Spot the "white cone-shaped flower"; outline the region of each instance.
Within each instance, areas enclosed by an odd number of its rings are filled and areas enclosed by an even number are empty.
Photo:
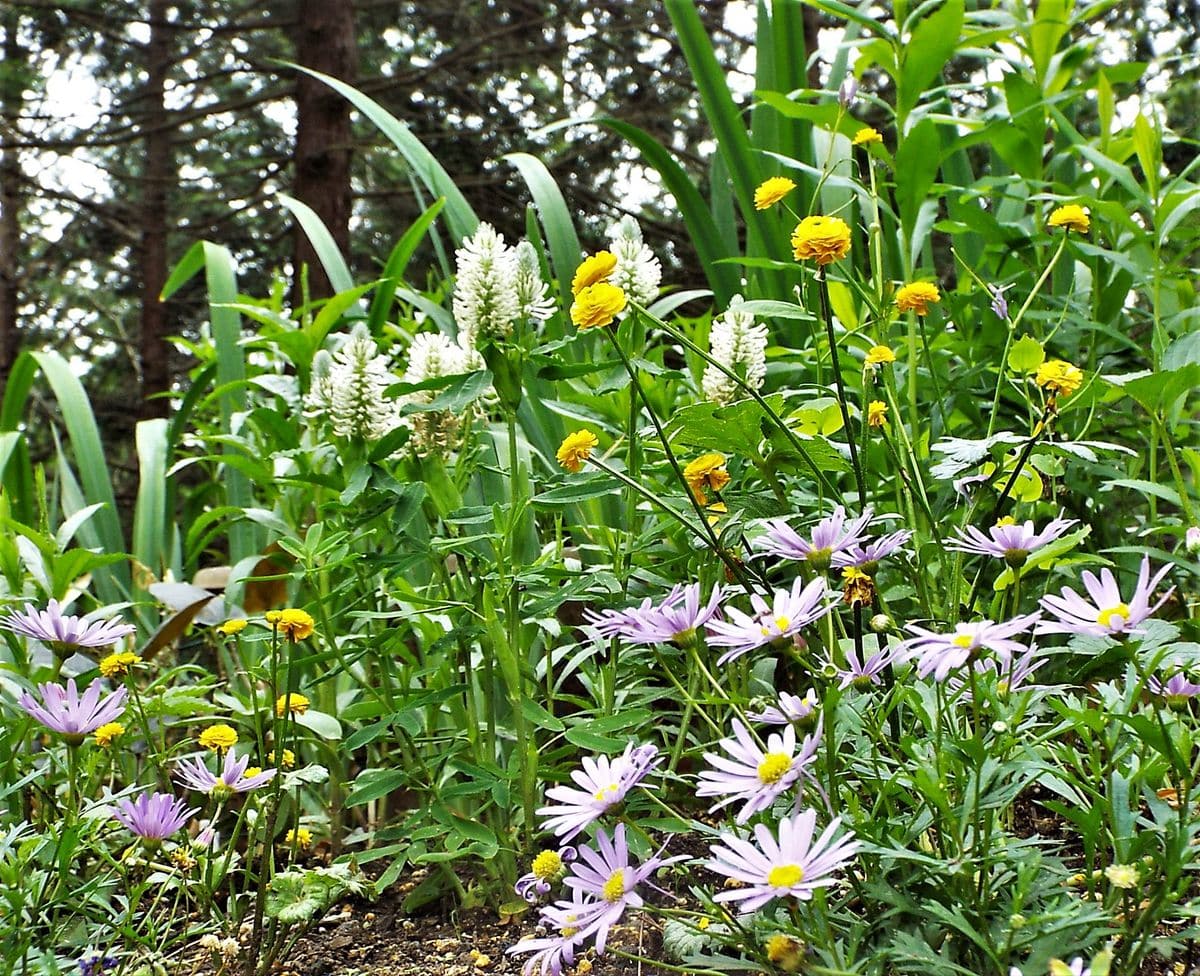
[[[554,301],[549,297],[546,283],[542,280],[537,251],[529,241],[523,240],[515,248],[516,264],[516,287],[521,317],[540,322],[546,321],[557,310]]]
[[[323,350],[314,357],[310,390],[305,399],[306,412],[310,417],[327,419],[337,436],[370,442],[378,440],[399,424],[394,401],[386,398],[384,391],[397,380],[391,372],[389,358],[381,355],[366,326],[359,323],[333,357]]]
[[[661,264],[650,248],[644,243],[639,225],[635,218],[627,215],[609,228],[608,233],[611,239],[609,249],[618,261],[608,281],[622,289],[631,300],[644,306],[649,304],[657,297],[662,277]]]
[[[752,314],[741,309],[744,301],[741,295],[734,295],[726,312],[713,322],[709,336],[710,353],[713,358],[743,379],[747,386],[757,390],[762,387],[766,373],[765,357],[768,335],[766,325],[756,325]],[[706,369],[702,381],[703,392],[706,398],[717,403],[728,404],[737,398],[739,388],[734,380],[716,367],[710,364]]]
[[[488,223],[481,223],[474,235],[463,240],[462,246],[456,251],[456,277],[452,307],[459,331],[473,345],[482,337],[502,338],[510,334],[514,324],[521,314],[521,303],[517,285],[518,264],[516,250],[505,245],[503,237]]]

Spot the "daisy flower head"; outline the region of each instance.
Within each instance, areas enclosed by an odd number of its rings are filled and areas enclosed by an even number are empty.
[[[769,808],[777,798],[807,773],[806,767],[812,763],[816,755],[821,736],[821,725],[797,747],[795,727],[788,723],[780,733],[772,733],[768,738],[765,749],[757,743],[743,724],[735,719],[732,724],[734,737],[721,740],[719,745],[725,754],[706,752],[704,758],[710,768],[700,772],[696,796],[721,798],[709,810],[714,811],[741,800],[743,805],[736,818],[736,823],[743,824],[753,815]]]
[[[141,662],[141,657],[135,653],[124,651],[118,651],[108,655],[99,662],[98,669],[103,677],[110,679],[126,675],[136,665]]]
[[[62,735],[69,745],[80,745],[85,737],[105,725],[113,723],[123,714],[127,689],[123,686],[102,698],[103,690],[101,679],[95,679],[80,696],[75,679],[70,677],[64,686],[47,683],[39,686],[40,702],[27,691],[18,697],[17,704],[29,715],[51,730]]]
[[[899,530],[875,539],[865,539],[833,553],[831,557],[831,564],[833,568],[855,567],[870,575],[874,575],[880,562],[903,548],[911,540],[913,533],[907,530]]]
[[[987,531],[987,535],[971,525],[957,530],[959,538],[948,542],[946,548],[950,550],[1002,559],[1014,568],[1022,567],[1032,553],[1063,536],[1078,520],[1059,518],[1052,519],[1039,533],[1031,519],[1019,524],[1011,519],[1003,519]]]
[[[519,878],[514,888],[514,892],[530,904],[535,904],[544,896],[549,893],[553,885],[563,879],[567,872],[567,865],[576,859],[577,854],[575,847],[565,846],[559,850],[544,850],[534,858],[529,872]]]
[[[244,618],[232,618],[215,627],[215,630],[223,636],[232,636],[237,634],[244,630],[248,625],[249,621]]]
[[[718,658],[718,664],[723,665],[744,654],[763,646],[796,638],[802,628],[822,617],[833,609],[837,599],[820,576],[806,584],[801,577],[797,577],[790,590],[776,589],[772,605],[756,593],[751,596],[753,616],[731,605],[725,608],[726,620],[711,619],[707,624],[709,644],[728,649]]]
[[[1200,694],[1200,684],[1191,682],[1183,672],[1178,672],[1164,682],[1157,677],[1152,675],[1147,680],[1147,686],[1152,694],[1165,699],[1167,705],[1174,710],[1181,711],[1186,709],[1189,701]]]
[[[127,798],[120,799],[111,811],[112,816],[127,829],[140,838],[149,846],[155,846],[184,827],[190,818],[200,811],[196,808],[187,808],[184,801],[166,793],[146,791],[132,801]]]
[[[1047,663],[1047,658],[1034,646],[1019,655],[1008,658],[996,657],[985,657],[977,659],[973,665],[977,674],[994,677],[996,682],[996,692],[1002,696],[1021,691],[1031,691],[1043,686],[1028,683],[1030,678]],[[947,681],[947,688],[951,695],[957,696],[969,703],[972,699],[970,684],[965,675],[955,673]]]
[[[584,289],[600,282],[607,281],[614,271],[617,264],[617,256],[608,250],[601,250],[585,258],[577,268],[572,281],[572,295],[576,296]]]
[[[937,681],[945,681],[951,672],[989,651],[1007,659],[1026,650],[1025,643],[1012,638],[1028,630],[1040,618],[1037,612],[1019,616],[1003,623],[996,623],[989,620],[957,624],[953,633],[941,634],[910,624],[907,629],[916,636],[900,643],[897,654],[905,660],[918,660],[917,673],[924,679],[932,674]]]
[[[1085,375],[1079,368],[1066,361],[1054,359],[1046,361],[1038,367],[1034,379],[1036,385],[1046,391],[1051,398],[1070,396],[1077,391],[1082,384]]]
[[[722,591],[720,586],[715,586],[707,602],[701,602],[701,587],[698,582],[685,586],[677,584],[663,600],[656,604],[648,597],[638,606],[622,610],[586,611],[584,617],[603,637],[619,639],[630,646],[672,643],[685,647],[694,642],[699,630],[720,612]]]
[[[100,726],[94,731],[93,736],[96,744],[102,748],[110,748],[114,741],[124,734],[126,730],[124,725],[119,722],[109,722]]]
[[[523,976],[560,976],[564,968],[573,964],[576,950],[587,938],[581,930],[581,919],[596,908],[597,900],[577,890],[572,890],[570,900],[559,900],[552,906],[543,907],[540,914],[540,926],[554,930],[555,934],[547,937],[536,937],[528,936],[506,950],[506,954],[516,954],[533,953],[522,967]]]
[[[877,130],[872,127],[863,127],[858,130],[851,140],[853,146],[868,146],[872,144],[883,142],[883,137]]]
[[[570,316],[573,323],[581,330],[609,325],[627,307],[627,296],[621,288],[606,281],[602,281],[586,287],[577,293],[570,309]]]
[[[709,847],[713,856],[706,864],[708,869],[741,883],[742,887],[717,893],[715,900],[721,902],[738,901],[741,914],[752,913],[776,898],[789,897],[803,901],[810,900],[816,888],[832,886],[836,880],[832,875],[843,866],[857,853],[859,845],[850,831],[836,837],[841,821],[836,817],[814,842],[816,810],[807,809],[780,821],[777,836],[765,824],[756,825],[753,843],[730,833],[721,834],[721,843]]]
[[[311,702],[306,696],[295,692],[290,692],[279,696],[275,704],[275,715],[281,719],[286,713],[290,713],[293,717],[304,715],[309,709]]]
[[[815,690],[810,688],[803,696],[780,692],[775,704],[766,706],[761,712],[747,712],[746,716],[750,721],[773,725],[787,725],[792,724],[802,727],[815,723],[819,704]]]
[[[1150,601],[1156,588],[1169,570],[1169,565],[1163,567],[1151,577],[1149,558],[1144,556],[1133,593],[1126,602],[1112,572],[1105,567],[1098,577],[1090,571],[1083,571],[1081,578],[1089,599],[1084,598],[1068,587],[1063,588],[1060,595],[1048,594],[1041,599],[1042,608],[1056,619],[1043,620],[1038,627],[1038,634],[1054,633],[1117,637],[1140,632],[1138,626],[1155,612],[1171,595],[1173,588],[1152,605]]]
[[[582,769],[573,771],[571,777],[577,788],[561,785],[550,788],[546,793],[547,799],[559,802],[537,809],[538,815],[546,818],[543,827],[557,835],[563,843],[568,842],[603,815],[624,801],[629,791],[639,784],[659,762],[657,748],[652,745],[635,746],[631,741],[623,754],[611,760],[603,755],[582,758]]]
[[[683,476],[688,487],[700,505],[706,505],[708,500],[705,489],[718,493],[728,485],[731,479],[726,467],[726,457],[722,454],[713,452],[704,454],[689,462],[683,470]]]
[[[42,642],[57,656],[64,659],[82,648],[105,648],[134,633],[136,628],[116,619],[89,621],[84,617],[64,614],[58,601],[51,598],[45,610],[40,610],[28,603],[22,611],[12,611],[0,619],[0,628]]]
[[[896,363],[896,356],[893,350],[889,346],[880,344],[875,344],[869,350],[864,361],[864,366],[872,370],[876,370],[885,365],[890,365]]]
[[[238,732],[226,723],[218,723],[204,729],[198,738],[200,745],[207,749],[220,753],[224,752],[232,748],[238,741]]]
[[[277,612],[273,620],[271,614],[267,614],[267,620],[282,634],[290,641],[294,643],[312,636],[315,629],[315,622],[313,617],[304,610],[295,608],[287,608]]]
[[[225,752],[222,771],[219,776],[211,772],[201,756],[183,760],[176,765],[176,780],[180,785],[209,795],[219,801],[227,800],[235,794],[248,792],[266,784],[275,776],[276,770],[257,771],[249,769],[250,753],[238,758],[231,749]]]
[[[556,458],[560,466],[570,473],[578,473],[583,469],[584,463],[598,445],[598,439],[595,434],[585,428],[567,435],[562,442],[556,454]]]
[[[834,668],[839,681],[839,689],[845,689],[851,687],[862,690],[881,683],[880,675],[884,672],[893,659],[893,649],[887,645],[862,661],[852,645],[845,650],[846,668]]]
[[[833,564],[834,557],[863,542],[865,530],[874,516],[869,508],[856,518],[848,519],[844,506],[838,505],[832,514],[818,522],[812,531],[811,539],[805,539],[783,519],[772,519],[763,523],[767,532],[755,542],[755,548],[763,553],[808,562],[819,570],[824,570]]]

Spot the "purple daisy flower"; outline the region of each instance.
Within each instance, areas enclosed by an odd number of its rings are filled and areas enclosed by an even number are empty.
[[[881,684],[880,675],[892,661],[894,652],[892,647],[884,645],[885,647],[861,661],[854,647],[848,647],[845,654],[847,666],[843,668],[835,668],[841,690],[852,686],[863,690],[873,684]]]
[[[851,566],[861,569],[871,575],[879,562],[905,546],[914,534],[906,529],[895,532],[864,543],[855,543],[840,551],[833,554],[831,564],[835,568],[843,568]]]
[[[78,745],[86,736],[105,724],[115,721],[123,712],[127,690],[123,685],[101,700],[103,690],[101,678],[94,679],[81,697],[78,692],[75,679],[69,678],[65,687],[47,683],[38,687],[42,700],[40,704],[28,691],[18,697],[17,703],[24,711],[50,729],[63,735],[68,743]]]
[[[225,800],[235,793],[244,793],[266,784],[277,774],[275,769],[261,771],[251,776],[245,776],[249,763],[249,753],[238,759],[231,748],[225,754],[222,774],[218,776],[210,771],[201,757],[193,757],[182,761],[176,765],[176,780],[182,786],[208,794],[219,800]]]
[[[709,847],[714,857],[705,864],[710,870],[742,883],[745,887],[720,892],[714,897],[717,902],[739,901],[742,914],[750,914],[777,897],[791,897],[800,900],[810,900],[815,889],[836,883],[832,875],[857,853],[859,845],[851,832],[833,839],[842,821],[836,817],[814,843],[813,839],[816,817],[815,810],[807,809],[779,823],[778,838],[763,824],[756,825],[754,835],[757,845],[729,833],[720,836],[722,843]]]
[[[22,611],[13,611],[0,620],[0,628],[40,641],[48,646],[60,657],[66,657],[80,648],[105,648],[135,632],[136,628],[118,620],[90,621],[83,617],[63,614],[58,600],[51,599],[43,612],[28,603]]]
[[[956,670],[985,651],[991,651],[1007,659],[1023,652],[1026,648],[1022,642],[1013,640],[1013,636],[1029,629],[1040,618],[1037,612],[1020,616],[1003,623],[995,623],[989,620],[957,624],[953,633],[939,634],[915,625],[909,625],[908,630],[918,636],[900,643],[897,654],[905,660],[919,659],[916,671],[922,679],[932,674],[937,681],[945,681],[951,671]]]
[[[579,789],[561,785],[547,790],[546,797],[560,802],[537,809],[538,815],[548,818],[542,826],[559,836],[562,842],[568,842],[609,810],[622,802],[630,790],[641,782],[658,763],[658,749],[652,745],[635,746],[630,742],[622,755],[610,760],[607,756],[583,757],[582,762],[583,769],[572,772],[571,777]]]
[[[814,720],[819,703],[815,690],[810,688],[803,696],[793,695],[786,692],[779,693],[776,705],[766,706],[762,712],[747,712],[746,717],[751,721],[775,725],[787,725],[792,724],[803,725]]]
[[[831,611],[836,602],[836,594],[831,594],[823,578],[816,578],[805,586],[802,578],[797,577],[790,590],[779,589],[775,590],[773,605],[769,605],[759,594],[752,594],[751,599],[754,615],[749,615],[734,607],[725,607],[727,620],[710,620],[708,624],[709,642],[712,646],[729,648],[718,660],[717,664],[724,664],[762,646],[794,637],[804,627]]]
[[[974,666],[977,673],[986,675],[990,673],[995,676],[997,691],[1003,695],[1020,691],[1031,691],[1043,686],[1028,684],[1028,679],[1048,662],[1037,647],[1032,647],[1020,655],[1008,658],[998,657],[984,657],[975,661]],[[947,689],[953,694],[961,696],[962,700],[968,702],[972,700],[969,683],[962,675],[954,674],[947,679]]]
[[[704,760],[713,768],[700,771],[696,795],[702,797],[723,797],[709,809],[714,811],[732,803],[745,801],[735,820],[741,825],[753,815],[770,807],[776,798],[807,773],[806,767],[813,762],[820,742],[821,726],[805,738],[797,752],[796,731],[791,724],[786,725],[780,733],[770,734],[765,750],[757,744],[743,724],[735,719],[732,723],[734,737],[721,740],[719,745],[729,757],[710,752],[704,754]]]
[[[557,934],[546,937],[527,937],[506,950],[506,954],[534,953],[523,965],[523,976],[532,976],[535,972],[542,976],[560,976],[564,967],[573,964],[576,949],[586,940],[581,930],[581,919],[596,908],[597,901],[589,895],[575,889],[571,893],[571,900],[561,900],[541,910],[540,925],[554,930]]]
[[[617,611],[585,612],[585,618],[606,638],[616,637],[631,645],[648,645],[664,643],[685,644],[694,638],[697,631],[719,612],[722,593],[720,586],[715,586],[706,604],[701,603],[699,582],[686,586],[676,585],[662,602],[656,605],[648,597],[637,607]]]
[[[1174,707],[1185,706],[1188,700],[1200,694],[1200,684],[1189,681],[1184,673],[1178,672],[1172,676],[1165,682],[1161,681],[1155,676],[1150,676],[1147,680],[1147,686],[1152,693],[1167,700],[1168,704]]]
[[[1059,517],[1050,521],[1041,532],[1036,531],[1033,520],[1026,520],[1023,524],[1012,521],[1003,521],[990,528],[987,535],[972,526],[958,530],[959,539],[948,542],[946,546],[949,550],[1004,559],[1011,566],[1018,567],[1023,566],[1030,554],[1064,535],[1078,520]]]
[[[1144,556],[1134,592],[1127,603],[1123,599],[1112,572],[1105,567],[1098,578],[1091,571],[1083,571],[1081,578],[1090,599],[1090,603],[1070,588],[1063,587],[1060,597],[1048,594],[1041,599],[1042,607],[1058,619],[1040,622],[1037,632],[1075,634],[1091,636],[1116,636],[1138,632],[1137,626],[1153,614],[1171,595],[1173,588],[1151,607],[1150,600],[1156,587],[1170,569],[1169,565],[1162,567],[1151,579],[1149,558]]]
[[[800,536],[784,519],[774,519],[763,522],[767,532],[755,542],[755,548],[764,553],[790,559],[806,561],[818,569],[827,569],[836,556],[864,542],[863,534],[873,517],[870,508],[857,518],[848,520],[843,506],[838,505],[831,515],[822,520],[813,528],[811,540]]]
[[[156,843],[174,834],[184,827],[190,818],[199,812],[198,808],[188,808],[183,801],[168,793],[144,792],[131,802],[128,798],[118,799],[116,807],[111,810],[113,817],[130,831],[145,841]]]

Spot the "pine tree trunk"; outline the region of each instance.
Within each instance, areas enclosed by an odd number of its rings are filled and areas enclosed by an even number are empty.
[[[305,74],[297,75],[296,101],[298,122],[294,161],[294,196],[312,208],[325,224],[342,254],[348,256],[351,197],[350,169],[352,146],[349,103],[332,89]],[[298,0],[298,15],[293,37],[297,63],[353,84],[358,69],[353,0]],[[333,290],[310,243],[298,224],[295,229],[294,260],[294,297],[297,303],[303,300],[300,268],[308,266],[308,298],[318,298],[331,296]]]
[[[19,350],[18,311],[20,289],[21,245],[20,211],[21,207],[20,170],[18,150],[11,145],[19,141],[18,123],[21,113],[24,94],[25,54],[19,40],[20,14],[10,6],[5,12],[3,24],[4,34],[3,53],[5,73],[0,91],[0,398]]]
[[[170,0],[149,0],[150,35],[146,50],[147,83],[141,108],[146,158],[141,188],[139,257],[138,268],[141,278],[141,308],[139,342],[142,399],[141,414],[143,418],[167,416],[169,403],[166,397],[158,396],[170,389],[169,347],[166,340],[167,322],[166,306],[158,299],[167,276],[167,197],[172,174],[171,131],[164,99],[166,80],[171,58],[172,28],[168,21]]]

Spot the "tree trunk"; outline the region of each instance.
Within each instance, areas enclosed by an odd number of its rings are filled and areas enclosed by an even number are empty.
[[[348,256],[351,201],[350,169],[352,146],[349,103],[329,87],[305,74],[297,75],[296,101],[298,122],[294,158],[294,196],[314,210],[329,231],[342,254]],[[357,73],[357,53],[353,0],[298,0],[298,16],[293,36],[297,63],[353,84]],[[326,298],[334,292],[308,239],[298,224],[295,229],[293,294],[296,305],[304,301],[301,268],[308,265],[307,298]]]
[[[141,308],[139,342],[142,399],[141,414],[143,418],[167,416],[169,403],[163,394],[170,389],[169,347],[166,339],[167,309],[159,297],[167,276],[167,196],[172,174],[171,131],[167,125],[168,113],[165,104],[165,85],[171,57],[172,28],[169,22],[169,0],[149,0],[150,35],[146,50],[147,83],[142,104],[142,127],[144,131],[145,163],[141,193],[138,263],[141,280]]]
[[[0,398],[19,349],[20,339],[18,330],[19,278],[22,265],[20,250],[21,238],[20,218],[21,200],[19,156],[14,144],[20,142],[18,127],[24,96],[26,65],[26,53],[19,40],[20,14],[10,6],[3,16],[4,41],[3,46],[4,74],[0,88]]]

